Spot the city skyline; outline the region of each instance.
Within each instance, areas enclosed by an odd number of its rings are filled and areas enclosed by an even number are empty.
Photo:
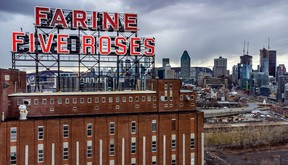
[[[0,1],[0,15],[2,36],[0,40],[2,44],[2,48],[0,52],[2,56],[1,68],[6,68],[11,67],[11,35],[12,31],[19,31],[21,27],[25,31],[33,31],[34,15],[33,10],[35,6],[44,6],[64,8],[119,12],[129,12],[138,14],[139,20],[140,36],[156,37],[156,66],[161,66],[161,60],[166,57],[171,59],[170,66],[180,66],[180,57],[184,50],[187,50],[191,58],[191,66],[203,66],[213,68],[213,59],[220,56],[227,58],[228,70],[231,70],[232,66],[239,63],[244,41],[249,41],[250,45],[249,50],[249,55],[253,56],[253,69],[256,69],[259,64],[259,50],[268,45],[267,37],[271,38],[270,48],[277,51],[278,60],[276,65],[288,63],[288,57],[284,56],[288,54],[288,49],[286,46],[288,42],[285,32],[285,22],[288,22],[286,17],[287,13],[288,5],[285,1],[247,1],[235,2],[223,1],[216,3],[209,0],[201,1],[160,1],[154,2],[150,1],[140,2],[142,1],[125,2],[111,1],[107,2],[101,1],[96,2],[94,1],[76,1],[72,4],[56,1],[24,1],[15,1],[11,2],[7,1]],[[18,4],[22,8],[18,8],[11,4]]]

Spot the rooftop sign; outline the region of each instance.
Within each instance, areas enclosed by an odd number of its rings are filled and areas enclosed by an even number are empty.
[[[76,10],[68,10],[56,8],[42,7],[35,7],[34,12],[35,20],[34,26],[38,28],[49,29],[58,29],[58,33],[38,33],[12,32],[12,52],[19,53],[41,53],[46,54],[50,53],[55,54],[85,54],[116,55],[128,55],[135,56],[139,55],[150,56],[155,56],[155,39],[153,38],[127,37],[118,35],[116,36],[97,35],[96,31],[103,32],[111,32],[124,33],[128,32],[132,33],[136,33],[138,29],[137,24],[137,14],[125,13],[113,13],[92,11]],[[89,35],[72,34],[74,30],[89,31],[96,32]],[[66,32],[67,33],[60,33],[59,29]]]

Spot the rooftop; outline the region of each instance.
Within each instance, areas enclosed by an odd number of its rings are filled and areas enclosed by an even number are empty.
[[[7,96],[13,97],[26,96],[56,96],[54,95],[63,96],[67,96],[74,95],[72,96],[79,95],[105,95],[122,94],[156,94],[156,91],[147,90],[145,91],[138,91],[127,90],[123,91],[106,91],[88,92],[51,92],[27,93],[14,93]]]

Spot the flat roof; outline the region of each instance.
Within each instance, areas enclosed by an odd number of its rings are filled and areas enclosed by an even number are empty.
[[[194,91],[190,90],[186,90],[182,89],[181,88],[180,93],[192,93]]]
[[[27,93],[15,93],[7,95],[10,97],[29,96],[63,96],[67,96],[74,95],[72,96],[79,95],[107,95],[124,94],[122,95],[129,94],[156,94],[156,91],[144,90],[146,91],[138,91],[127,90],[123,91],[106,91],[88,92],[51,92]]]

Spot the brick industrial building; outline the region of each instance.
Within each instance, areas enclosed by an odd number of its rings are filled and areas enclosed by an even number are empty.
[[[0,79],[2,87],[0,89],[0,111],[2,115],[0,126],[0,164],[22,164],[26,165],[37,164],[43,164],[56,165],[60,164],[91,165],[101,165],[157,164],[196,164],[203,164],[203,113],[196,111],[196,93],[180,89],[180,80],[173,79],[161,80],[152,79],[147,81],[147,89],[143,91],[76,92],[38,93],[26,93],[26,73],[15,70],[0,69]],[[19,120],[19,109],[20,105],[26,105],[28,112],[28,120]]]

